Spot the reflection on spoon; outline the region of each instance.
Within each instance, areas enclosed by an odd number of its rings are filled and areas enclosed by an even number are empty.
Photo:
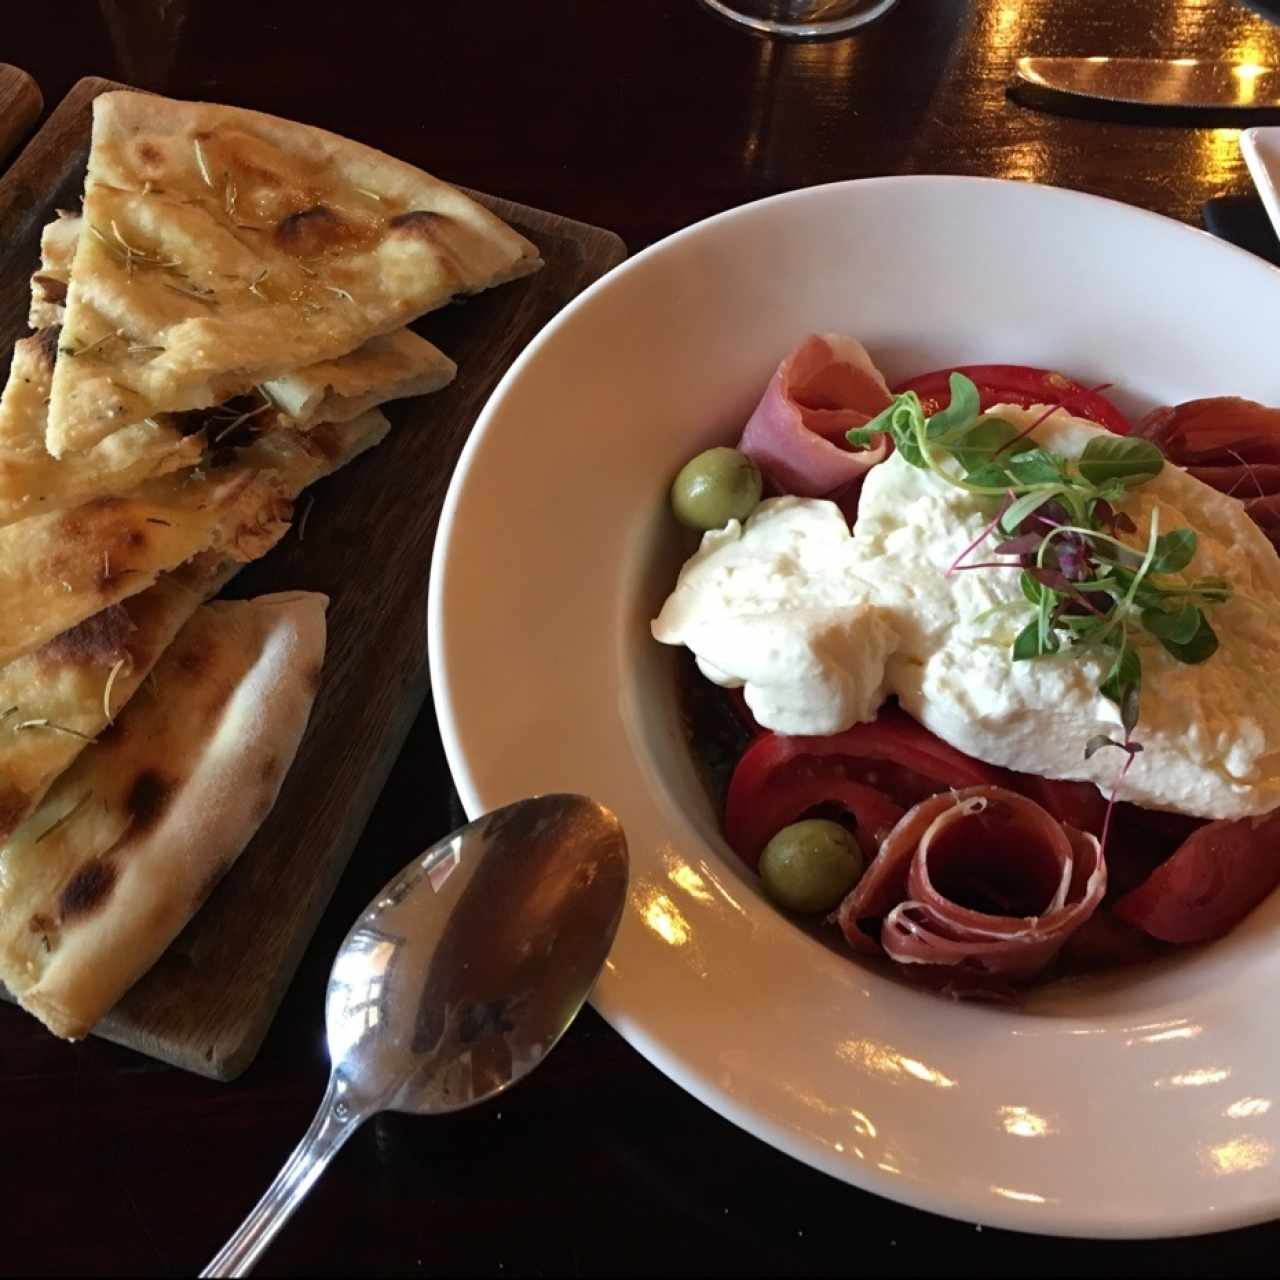
[[[383,1110],[436,1115],[462,1109],[501,1093],[539,1064],[562,1035],[585,1001],[612,945],[626,896],[629,863],[623,832],[612,813],[582,796],[551,795],[514,803],[478,819],[427,850],[376,895],[338,949],[326,996],[326,1027],[332,1069],[324,1100],[306,1135],[254,1210],[202,1275],[245,1275],[339,1149],[364,1120]]]

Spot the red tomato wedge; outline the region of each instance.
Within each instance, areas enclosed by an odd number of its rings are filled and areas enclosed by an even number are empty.
[[[1058,372],[1026,366],[997,364],[980,364],[941,369],[906,380],[893,389],[897,394],[911,389],[919,396],[927,414],[932,415],[950,403],[949,377],[952,372],[962,373],[974,382],[979,392],[981,408],[985,411],[1000,403],[1024,406],[1059,404],[1072,415],[1097,423],[1118,434],[1129,435],[1132,428],[1126,417],[1100,391],[1089,388]]]
[[[1002,773],[955,750],[897,708],[885,708],[874,721],[831,736],[787,736],[763,732],[744,752],[729,783],[724,830],[730,846],[754,868],[765,845],[778,831],[817,807],[833,807],[851,816],[868,856],[911,804],[947,788],[999,784]]]
[[[1097,836],[1101,835],[1107,812],[1107,800],[1094,784],[1044,778],[1034,775],[1010,773],[1006,786],[1035,801],[1060,822]]]
[[[1209,941],[1227,933],[1280,885],[1280,810],[1263,818],[1209,822],[1191,834],[1169,859],[1156,868],[1145,881],[1116,901],[1113,910],[1116,917],[1165,942],[1188,943]]]

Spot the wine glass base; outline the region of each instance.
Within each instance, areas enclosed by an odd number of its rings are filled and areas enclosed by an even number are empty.
[[[767,16],[770,10],[775,13],[788,7],[784,4],[756,3],[753,7],[762,11],[758,14],[743,12],[741,7],[718,0],[699,0],[705,7],[724,19],[764,35],[787,39],[810,39],[829,38],[847,34],[877,19],[893,8],[898,0],[884,0],[859,6],[856,11],[843,16],[801,21],[791,21],[775,16]]]

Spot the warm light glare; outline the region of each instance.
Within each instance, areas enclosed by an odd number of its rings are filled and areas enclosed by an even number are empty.
[[[1158,1029],[1149,1031],[1148,1034],[1131,1037],[1125,1041],[1126,1045],[1131,1046],[1140,1043],[1158,1043],[1175,1040],[1193,1038],[1201,1033],[1203,1029],[1199,1024],[1183,1025],[1172,1025],[1167,1024],[1155,1024]]]
[[[1257,93],[1257,79],[1266,72],[1267,68],[1259,64],[1245,62],[1233,68],[1233,72],[1240,82],[1238,92],[1238,100],[1243,104],[1254,101]]]
[[[651,930],[671,946],[682,946],[688,943],[690,936],[690,931],[687,921],[675,903],[666,895],[656,891],[651,893],[642,911],[644,921]]]
[[[901,1069],[918,1079],[926,1083],[939,1085],[943,1087],[953,1087],[955,1082],[916,1059],[903,1056],[898,1059]]]
[[[1226,1108],[1224,1113],[1228,1118],[1239,1119],[1259,1116],[1266,1113],[1271,1107],[1271,1100],[1259,1097],[1243,1097]]]
[[[1017,46],[1020,42],[1021,30],[1025,17],[1022,0],[1003,0],[990,10],[988,41],[993,47],[1008,48]]]
[[[669,867],[668,878],[676,885],[698,901],[705,903],[712,903],[714,898],[707,888],[706,883],[701,875],[691,866],[683,863]]]
[[[1228,1078],[1232,1072],[1227,1068],[1201,1068],[1156,1080],[1156,1087],[1198,1087],[1220,1083]]]
[[[1215,128],[1195,131],[1201,155],[1202,178],[1211,186],[1227,185],[1240,173],[1243,163],[1239,149],[1239,128]]]
[[[995,1194],[1007,1199],[1036,1204],[1047,1204],[1046,1197],[1035,1193],[1017,1190],[993,1185],[990,1189]]]
[[[869,1069],[885,1076],[909,1076],[923,1083],[942,1088],[953,1088],[957,1082],[943,1073],[914,1058],[900,1054],[890,1047],[868,1040],[849,1040],[840,1044],[837,1049],[839,1056],[846,1061]]]
[[[717,897],[735,911],[744,914],[743,907],[726,889],[720,879],[704,864],[695,867],[673,846],[668,844],[661,847],[660,854],[668,879],[675,885],[697,901],[707,905],[717,905]]]
[[[1259,1138],[1246,1136],[1207,1148],[1208,1161],[1219,1174],[1226,1174],[1253,1171],[1264,1167],[1270,1162],[1273,1150],[1271,1144]]]
[[[1023,1106],[1003,1106],[998,1110],[1004,1130],[1011,1135],[1022,1137],[1038,1137],[1053,1132],[1053,1127],[1046,1118]]]
[[[830,1104],[808,1090],[790,1083],[785,1083],[781,1086],[787,1094],[801,1102],[807,1108],[830,1118],[833,1123],[826,1126],[830,1130],[847,1113],[853,1121],[853,1133],[860,1138],[877,1138],[877,1128],[870,1118],[863,1112],[855,1108],[844,1109]],[[863,1149],[854,1143],[851,1150],[860,1159],[864,1158]],[[843,1143],[834,1140],[831,1144],[837,1152],[843,1153],[845,1149]]]
[[[746,915],[744,908],[726,889],[723,882],[708,872],[707,877],[714,888],[729,906],[741,915]]]
[[[851,1108],[850,1114],[855,1123],[855,1130],[860,1136],[877,1137],[877,1128],[867,1115],[860,1110]]]

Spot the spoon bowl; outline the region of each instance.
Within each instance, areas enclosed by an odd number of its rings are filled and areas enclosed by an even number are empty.
[[[264,1196],[203,1276],[245,1275],[351,1133],[369,1116],[388,1110],[420,1114],[447,1114],[496,1096],[536,1067],[565,1032],[584,1003],[613,943],[627,893],[628,862],[625,839],[615,815],[583,796],[547,795],[514,803],[475,820],[429,848],[388,883],[363,912],[338,950],[330,975],[325,1010],[331,1073],[324,1099],[310,1128]]]

